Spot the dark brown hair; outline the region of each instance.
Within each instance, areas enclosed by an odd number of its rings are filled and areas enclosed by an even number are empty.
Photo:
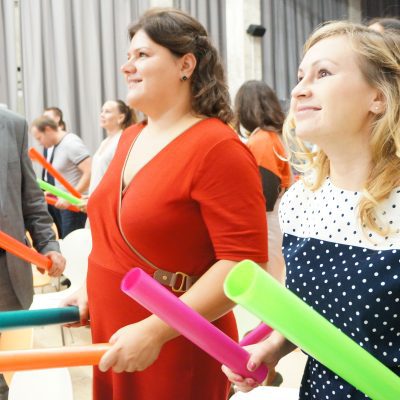
[[[43,110],[45,111],[51,111],[56,115],[58,116],[59,120],[58,125],[61,129],[65,131],[66,129],[66,124],[64,120],[63,119],[63,113],[61,109],[57,107],[48,107]]]
[[[178,57],[191,53],[195,56],[197,63],[191,78],[192,102],[192,109],[196,114],[211,117],[216,117],[227,123],[233,119],[233,113],[230,107],[230,99],[223,66],[217,51],[211,42],[206,30],[197,20],[182,11],[166,8],[154,8],[149,10],[136,22],[128,28],[130,40],[140,30],[144,31],[152,41],[166,48],[173,54]]]
[[[235,116],[235,126],[238,133],[243,136],[240,130],[240,124],[249,132],[253,132],[258,127],[264,130],[274,128],[278,133],[282,133],[282,128],[285,116],[275,92],[263,81],[251,80],[244,83],[239,89],[235,98],[235,104],[234,108]]]
[[[115,100],[119,112],[124,115],[124,119],[120,125],[122,129],[125,129],[131,125],[137,122],[136,114],[135,114],[134,110],[127,105],[124,101],[117,99],[119,100]]]

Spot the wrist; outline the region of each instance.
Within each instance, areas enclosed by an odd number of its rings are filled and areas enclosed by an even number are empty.
[[[154,335],[155,339],[159,341],[162,345],[180,335],[168,325],[156,316],[152,315],[145,320],[148,325],[149,329],[152,333]]]

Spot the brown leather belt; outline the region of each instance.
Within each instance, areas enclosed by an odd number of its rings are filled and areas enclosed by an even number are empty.
[[[182,272],[175,272],[175,273],[159,269],[158,269],[153,273],[153,278],[155,279],[163,285],[171,287],[173,292],[185,292],[196,282],[199,277],[197,276],[190,276]]]

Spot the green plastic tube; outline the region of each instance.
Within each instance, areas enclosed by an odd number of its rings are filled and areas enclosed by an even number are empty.
[[[244,260],[231,270],[224,283],[224,289],[226,294],[230,299],[239,304],[273,328],[281,333],[289,340],[371,398],[375,400],[400,400],[400,378],[388,368],[295,295],[279,283],[252,261]]]
[[[52,194],[56,196],[64,199],[70,203],[74,205],[80,205],[82,201],[78,198],[54,186],[38,178],[37,181],[41,189]]]
[[[27,310],[12,311],[0,312],[0,331],[36,326],[74,322],[79,321],[80,317],[78,307],[70,306],[71,307],[53,308],[49,309]]]

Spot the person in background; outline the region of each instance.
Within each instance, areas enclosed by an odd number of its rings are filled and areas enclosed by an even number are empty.
[[[93,395],[95,400],[116,400],[132,398],[139,400],[159,399],[168,400],[227,400],[230,385],[216,361],[120,291],[121,278],[134,266],[142,269],[227,334],[237,340],[237,330],[232,310],[233,305],[223,294],[223,282],[226,275],[238,261],[248,258],[263,265],[267,259],[267,235],[264,200],[258,169],[253,156],[229,125],[233,117],[222,63],[204,27],[188,14],[174,9],[151,9],[129,28],[129,35],[131,40],[126,63],[122,67],[128,87],[127,104],[147,116],[147,121],[134,125],[124,131],[110,166],[88,202],[88,214],[92,230],[93,246],[89,259],[87,285],[63,303],[80,306],[82,324],[89,318],[94,342],[110,342],[111,346],[94,369],[94,386]]]
[[[43,116],[45,116],[49,118],[54,120],[57,124],[60,130],[63,131],[67,131],[67,126],[64,120],[62,119],[64,118],[62,110],[60,108],[52,106],[53,107],[48,107],[44,109]]]
[[[280,222],[284,233],[283,248],[287,269],[286,285],[290,290],[394,372],[400,376],[399,296],[400,290],[399,268],[400,258],[400,50],[397,34],[386,32],[382,34],[364,26],[343,21],[329,23],[317,29],[306,42],[304,56],[298,71],[298,85],[292,90],[291,112],[284,126],[284,135],[288,140],[293,162],[307,176],[290,187],[283,197],[280,208]],[[368,397],[310,356],[305,368],[300,391],[300,399],[345,399],[360,400]],[[279,333],[275,331],[268,339],[248,349],[252,354],[248,364],[248,369],[254,369],[262,362],[272,366],[296,347]],[[240,390],[247,391],[256,385],[254,381],[235,374],[224,366],[223,370]],[[314,143],[319,147],[316,153],[310,152],[304,142]]]
[[[85,193],[89,186],[91,170],[91,159],[90,154],[83,142],[77,135],[60,130],[57,125],[52,119],[43,116],[34,120],[31,125],[31,130],[33,137],[37,140],[39,144],[46,148],[54,146],[52,166],[57,170],[73,185],[78,192]],[[55,206],[60,209],[61,221],[61,233],[60,237],[63,238],[73,231],[84,227],[86,220],[86,214],[81,212],[77,213],[66,209],[69,203],[60,198]],[[56,181],[55,185],[65,190],[61,184]]]
[[[23,243],[27,243],[26,231],[28,231],[33,241],[33,245],[38,252],[49,257],[52,262],[52,267],[48,272],[49,276],[57,277],[61,275],[65,267],[65,259],[61,256],[59,246],[51,227],[52,221],[47,211],[42,192],[38,187],[32,165],[27,153],[28,147],[27,122],[21,117],[7,110],[0,108],[0,229],[4,232]],[[33,287],[32,270],[30,264],[0,248],[0,311],[28,309],[32,303],[33,295]],[[3,376],[0,373],[0,400],[6,400],[8,396],[8,388]]]
[[[268,227],[268,260],[267,271],[273,275],[277,280],[283,283],[285,274],[285,265],[282,254],[282,234],[279,226],[278,211],[281,195],[291,184],[291,172],[289,163],[286,159],[287,155],[281,140],[282,127],[285,117],[275,92],[265,83],[261,81],[252,80],[244,83],[239,89],[236,95],[234,106],[236,129],[242,137],[248,139],[247,144],[254,156],[259,167],[266,204]],[[242,128],[246,130],[242,134]]]
[[[100,125],[106,132],[106,137],[102,142],[93,157],[92,164],[92,170],[89,191],[89,195],[93,192],[104,175],[114,155],[123,130],[127,128],[131,125],[136,122],[136,117],[134,111],[121,100],[109,100],[103,104],[100,116]]]
[[[398,34],[400,34],[400,20],[395,18],[375,18],[368,22],[368,27],[381,33],[383,33],[389,30],[394,32]]]
[[[66,131],[66,124],[63,119],[63,113],[61,109],[57,107],[48,107],[44,109],[43,115],[54,120],[57,124],[60,131]],[[49,212],[52,217],[57,229],[59,236],[61,236],[61,231],[62,227],[60,211],[59,209],[52,205],[48,204],[47,206]],[[43,154],[47,161],[52,165],[53,159],[53,153],[54,147],[52,147],[43,149]],[[54,185],[55,181],[54,177],[43,168],[42,171],[42,180],[51,184]]]

